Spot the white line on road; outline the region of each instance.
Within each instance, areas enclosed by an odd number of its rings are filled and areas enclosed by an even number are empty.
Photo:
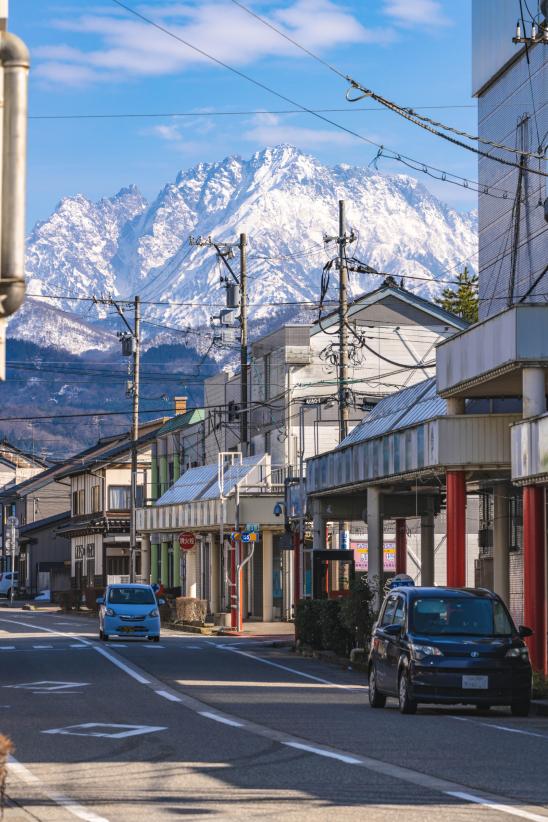
[[[0,650],[15,650],[15,646],[0,646]]]
[[[533,813],[519,808],[490,801],[478,796],[464,792],[445,791],[447,795],[494,810],[537,822],[546,822],[547,816]]]
[[[198,711],[199,715],[233,727],[244,727],[244,724],[217,714],[207,711]]]
[[[100,654],[106,658],[116,666],[121,669],[131,677],[141,684],[150,685],[150,681],[144,677],[139,673],[114,656],[103,648],[94,645],[94,649]]]
[[[167,691],[159,689],[155,689],[155,692],[159,695],[170,701],[177,702],[181,702],[181,699],[173,694]]]
[[[225,646],[224,650],[229,650],[233,653],[247,657],[253,660],[297,675],[333,687],[359,693],[369,690],[367,686],[347,685],[336,683],[304,672],[266,659],[247,652],[230,647]]]
[[[74,816],[86,822],[110,822],[106,818],[96,814],[64,795],[59,793],[50,791],[41,780],[20,762],[10,755],[8,762],[8,767],[11,772],[27,783],[38,787],[41,792],[56,804],[63,807],[65,810]]]
[[[543,739],[548,741],[548,735],[531,731],[527,731],[522,729],[510,727],[488,722],[484,722],[466,717],[451,716],[447,718],[459,721],[471,723],[476,725],[510,733],[518,734]]]
[[[283,744],[289,747],[307,752],[341,761],[347,764],[361,765],[362,761],[359,759],[351,756],[330,751],[322,748],[295,742],[284,742]]]
[[[33,645],[33,648],[42,650],[43,649],[53,649],[54,646],[52,645]]]

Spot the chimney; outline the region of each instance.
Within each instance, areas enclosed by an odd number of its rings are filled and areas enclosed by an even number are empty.
[[[180,397],[174,397],[175,411],[175,415],[180,415],[185,413],[187,409],[187,397],[183,397],[179,396]]]

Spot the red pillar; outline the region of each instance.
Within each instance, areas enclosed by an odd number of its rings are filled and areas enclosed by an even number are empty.
[[[447,471],[446,475],[447,497],[446,507],[447,525],[447,584],[451,587],[464,587],[466,583],[466,548],[465,544],[466,532],[466,491],[465,476],[463,471]]]
[[[544,490],[541,486],[528,486],[523,488],[523,523],[524,599],[524,623],[535,632],[527,641],[534,671],[547,672],[547,623],[545,589],[545,539]]]
[[[395,574],[403,574],[407,573],[407,537],[406,520],[401,518],[395,519],[396,537],[396,543]]]

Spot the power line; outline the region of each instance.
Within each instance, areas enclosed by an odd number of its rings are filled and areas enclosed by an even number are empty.
[[[302,111],[291,109],[268,110],[264,109],[257,109],[253,110],[219,111],[157,112],[102,113],[96,114],[57,114],[29,115],[29,120],[69,120],[114,119],[179,117],[214,117],[249,116],[266,114],[273,115],[303,115]],[[332,108],[312,109],[315,113],[386,112],[382,106],[375,107]],[[467,109],[475,109],[476,105],[466,104],[447,104],[443,105],[432,105],[414,106],[412,110]]]
[[[122,2],[121,0],[111,0],[116,5],[199,54],[265,91],[328,124],[366,143],[375,147],[379,150],[376,159],[381,157],[405,164],[415,170],[440,180],[468,189],[498,198],[507,198],[510,194],[505,190],[494,187],[481,186],[477,181],[469,179],[413,158],[386,147],[306,106],[277,91],[242,71],[196,46],[169,29]],[[492,193],[500,190],[500,195]]]

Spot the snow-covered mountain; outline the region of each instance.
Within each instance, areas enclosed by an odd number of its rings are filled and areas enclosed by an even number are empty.
[[[111,346],[112,335],[92,326],[101,315],[87,302],[67,298],[109,294],[123,299],[137,293],[147,302],[147,318],[172,326],[209,326],[210,317],[225,300],[219,284],[219,270],[213,249],[188,245],[189,234],[209,236],[220,242],[235,242],[242,231],[248,233],[250,318],[267,323],[272,320],[274,303],[279,316],[290,311],[279,304],[318,299],[320,272],[325,261],[336,252],[334,244],[324,245],[324,236],[337,234],[337,200],[346,199],[348,224],[359,237],[351,252],[378,270],[405,277],[425,277],[425,284],[409,278],[407,286],[430,298],[441,289],[435,280],[456,274],[459,262],[472,256],[476,248],[477,221],[475,213],[462,214],[445,205],[414,179],[406,175],[387,175],[368,168],[340,165],[331,168],[292,146],[283,145],[257,152],[248,161],[234,155],[215,163],[203,163],[178,174],[174,182],[166,185],[150,205],[134,185],[94,204],[81,194],[63,199],[50,218],[36,225],[28,240],[27,271],[29,295],[55,295],[55,297],[27,302],[27,309],[11,322],[10,335],[28,339],[28,319],[39,310],[42,332],[47,335],[49,322],[46,304],[58,310],[50,314],[52,330],[60,324],[59,310],[80,316],[87,324],[80,334],[58,335],[58,344],[78,353],[87,347]],[[353,295],[380,284],[380,277],[351,275]]]

